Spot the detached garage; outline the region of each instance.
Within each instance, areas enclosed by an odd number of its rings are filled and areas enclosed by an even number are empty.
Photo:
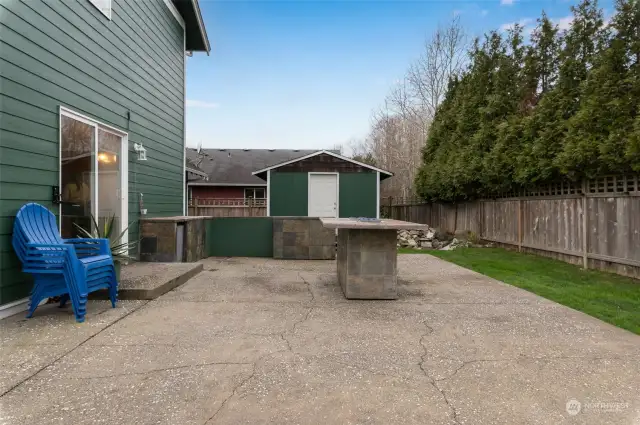
[[[362,217],[379,218],[380,204],[380,181],[392,176],[392,173],[351,159],[329,151],[322,150],[251,173],[267,182],[267,216],[337,217],[344,218],[353,217]]]

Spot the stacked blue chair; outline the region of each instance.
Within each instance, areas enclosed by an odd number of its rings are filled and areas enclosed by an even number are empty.
[[[96,238],[62,239],[59,235],[55,217],[48,209],[36,203],[28,203],[19,210],[16,216],[12,239],[12,244],[16,253],[23,265],[23,272],[32,274],[34,279],[27,317],[31,317],[41,301],[49,297],[61,296],[61,307],[70,299],[77,322],[84,322],[88,294],[101,289],[108,289],[112,307],[116,304],[118,283],[116,279],[115,269],[109,245],[109,240]]]

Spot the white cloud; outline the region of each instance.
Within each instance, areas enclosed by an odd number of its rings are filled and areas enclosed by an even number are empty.
[[[501,25],[500,28],[501,31],[507,31],[514,28],[515,25],[518,24],[522,27],[527,31],[526,27],[534,22],[534,19],[530,18],[524,18],[516,22],[506,23]]]
[[[560,30],[565,30],[569,29],[574,18],[573,15],[569,15],[561,18],[553,19],[552,18],[552,22],[557,25]]]
[[[505,5],[509,6],[514,4],[515,0],[501,0],[500,4],[503,5]]]
[[[486,10],[481,10],[480,15],[483,16],[483,17],[488,15],[488,10],[484,9]]]
[[[203,101],[199,100],[187,99],[186,102],[186,106],[188,107],[201,108],[207,108],[211,109],[220,107],[219,106],[219,104],[211,102]]]

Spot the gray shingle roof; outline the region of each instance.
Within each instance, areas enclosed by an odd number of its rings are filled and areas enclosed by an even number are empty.
[[[253,175],[252,172],[277,164],[317,152],[317,150],[297,150],[277,149],[273,150],[263,149],[201,149],[202,160],[198,161],[197,149],[187,148],[187,158],[209,175],[209,180],[200,182],[211,184],[265,184],[265,181]],[[193,181],[196,183],[201,181]]]

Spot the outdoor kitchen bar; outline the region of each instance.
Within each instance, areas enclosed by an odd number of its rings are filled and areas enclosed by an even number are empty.
[[[347,299],[397,299],[397,230],[404,229],[422,229],[426,225],[389,219],[349,218],[320,218],[324,227],[331,229],[338,229],[337,264],[338,280]]]

